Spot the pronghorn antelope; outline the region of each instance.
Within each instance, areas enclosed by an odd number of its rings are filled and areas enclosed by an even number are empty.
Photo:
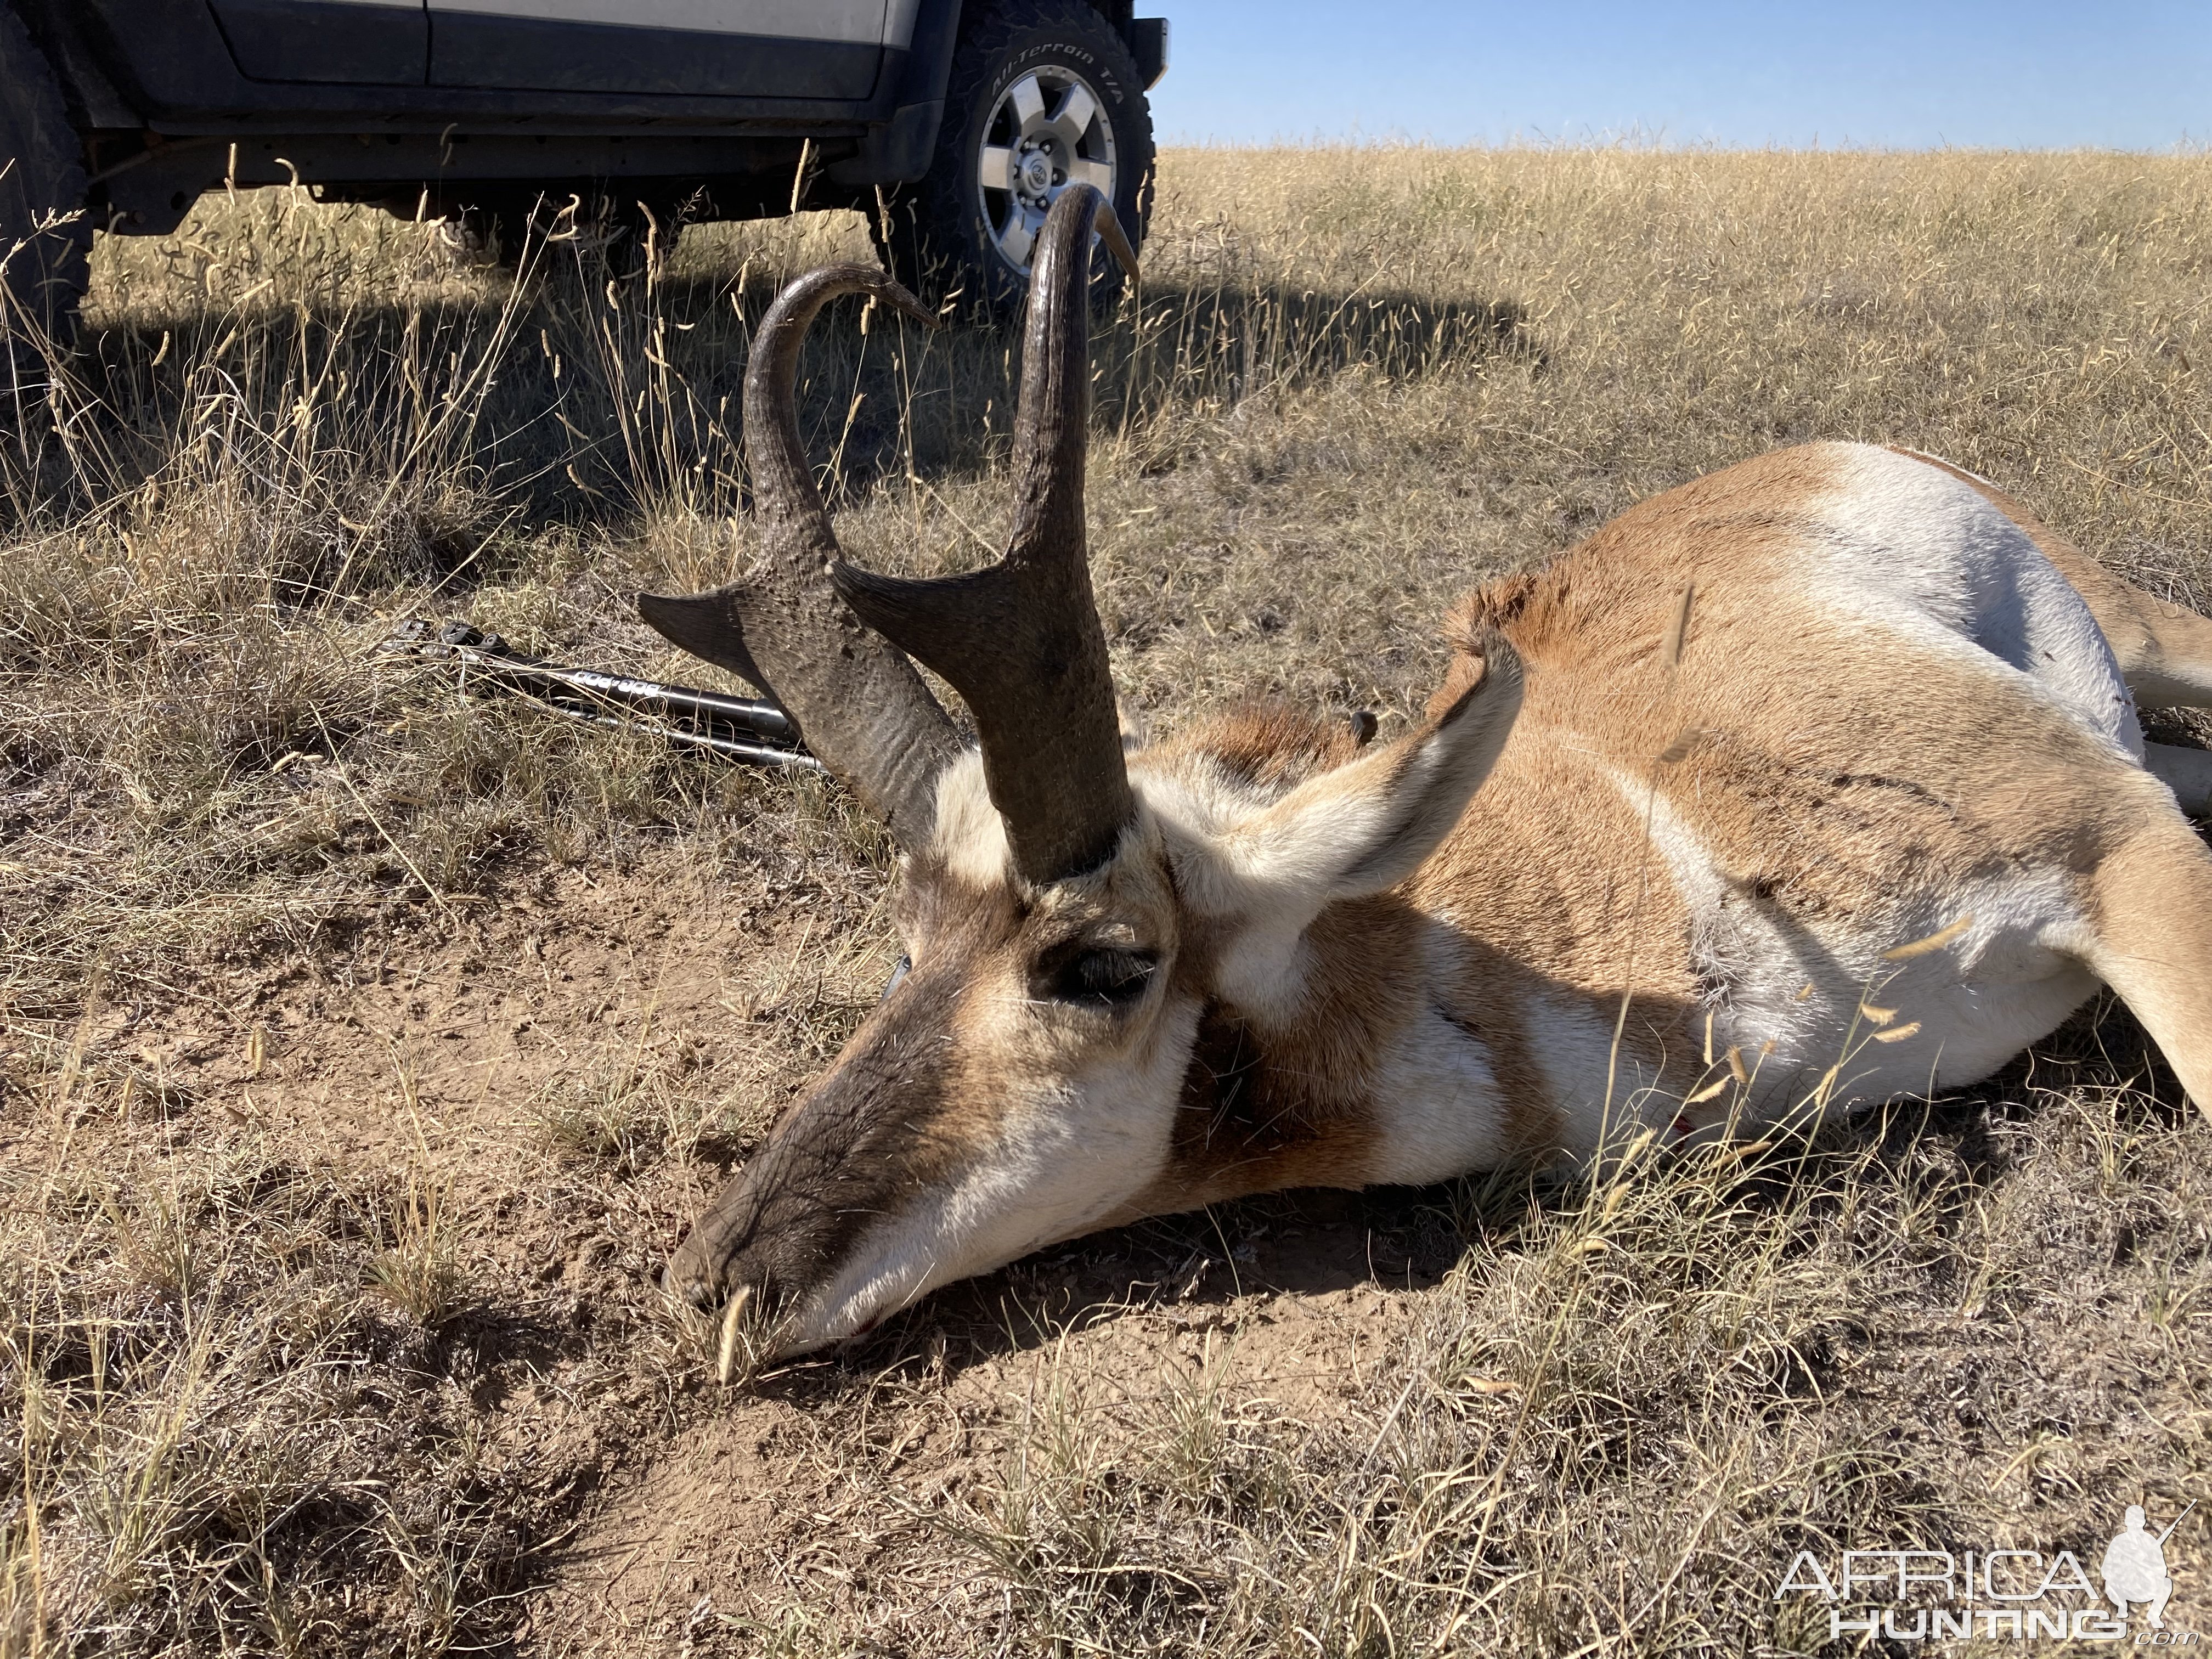
[[[2144,744],[2135,702],[2212,705],[2212,624],[2122,583],[1984,481],[1922,455],[1831,442],[1772,453],[1673,490],[1622,515],[1540,574],[1492,583],[1450,613],[1454,663],[1417,731],[1367,750],[1348,726],[1274,708],[1231,714],[1157,746],[1125,748],[1084,553],[1087,248],[1120,235],[1093,192],[1073,188],[1051,212],[1035,264],[1013,455],[1018,510],[1002,563],[942,580],[896,580],[843,564],[799,441],[791,389],[801,336],[830,296],[862,292],[927,322],[914,300],[871,268],[834,266],[797,281],[763,321],[744,395],[763,558],[748,581],[690,598],[641,597],[645,617],[673,642],[774,690],[822,757],[884,817],[902,852],[894,911],[910,966],[677,1251],[672,1288],[762,1322],[767,1352],[796,1354],[860,1332],[930,1289],[1087,1231],[1273,1188],[1429,1182],[1531,1154],[1586,1154],[1626,1132],[1681,1139],[1984,1079],[2106,982],[2130,1006],[2197,1103],[2212,1103],[2212,860],[2183,813],[2212,792],[2212,756]],[[939,673],[967,702],[978,741],[967,746],[908,659]]]

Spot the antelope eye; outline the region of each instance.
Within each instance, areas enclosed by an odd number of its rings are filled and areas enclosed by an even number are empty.
[[[1127,1007],[1141,996],[1157,965],[1158,957],[1151,952],[1111,948],[1078,948],[1039,964],[1042,993],[1060,1001],[1117,1008]]]

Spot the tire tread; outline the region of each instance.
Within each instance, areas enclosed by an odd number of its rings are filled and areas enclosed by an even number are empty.
[[[981,284],[985,304],[1003,312],[1018,307],[1025,290],[977,246],[968,222],[964,151],[970,136],[969,125],[1000,62],[1023,36],[1042,28],[1075,35],[1109,58],[1110,69],[1130,89],[1143,118],[1141,132],[1127,136],[1116,126],[1116,145],[1130,153],[1118,161],[1115,207],[1139,250],[1150,219],[1155,152],[1140,73],[1126,45],[1100,13],[1084,0],[999,0],[963,28],[947,82],[944,118],[927,175],[894,203],[890,232],[871,214],[872,230],[893,275],[917,293],[934,267],[951,263]],[[1097,283],[1101,298],[1119,289],[1121,276],[1114,270]]]

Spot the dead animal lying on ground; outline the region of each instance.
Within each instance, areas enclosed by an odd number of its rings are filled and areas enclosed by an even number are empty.
[[[763,325],[745,396],[764,557],[749,580],[694,598],[642,598],[643,614],[672,641],[774,691],[817,754],[884,817],[901,850],[894,913],[910,967],[678,1249],[670,1284],[702,1306],[750,1307],[764,1357],[794,1355],[862,1331],[932,1288],[1091,1230],[1273,1188],[1430,1182],[1534,1152],[1583,1153],[1645,1127],[1679,1140],[1985,1079],[2106,983],[2126,1000],[2198,1103],[2212,1103],[2212,860],[2182,811],[2205,805],[2212,756],[2144,744],[2136,703],[2212,705],[2212,623],[2122,583],[1987,483],[1927,457],[1836,442],[1771,453],[1671,491],[1624,514],[1540,574],[1492,583],[1451,613],[1455,661],[1418,731],[1364,751],[1346,726],[1275,708],[1227,714],[1163,744],[1125,751],[1084,550],[1087,253],[1098,200],[1072,188],[1052,210],[1036,261],[1012,463],[1018,512],[1003,563],[938,581],[892,580],[843,564],[797,436],[791,386],[801,335],[826,299],[858,291],[921,317],[914,301],[872,269],[836,266],[794,283]],[[908,659],[937,671],[968,702],[980,744],[969,749]]]

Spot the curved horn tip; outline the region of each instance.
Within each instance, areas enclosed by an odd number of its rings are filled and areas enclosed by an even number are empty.
[[[1099,198],[1093,220],[1093,230],[1101,236],[1131,279],[1142,281],[1138,257],[1111,202],[1093,187],[1086,186]]]
[[[880,281],[868,290],[872,298],[886,305],[921,325],[933,331],[944,328],[947,320],[940,314],[927,308],[915,294],[887,273],[879,272]]]
[[[1090,230],[1105,242],[1116,260],[1132,278],[1141,281],[1138,256],[1110,199],[1094,186],[1085,183],[1071,184],[1053,204],[1043,235],[1050,235],[1054,220],[1088,219]]]
[[[821,307],[839,297],[859,294],[882,304],[933,330],[945,327],[945,321],[879,265],[846,261],[815,267],[790,280],[779,292],[763,325],[781,319],[786,331],[794,329],[802,334]]]

